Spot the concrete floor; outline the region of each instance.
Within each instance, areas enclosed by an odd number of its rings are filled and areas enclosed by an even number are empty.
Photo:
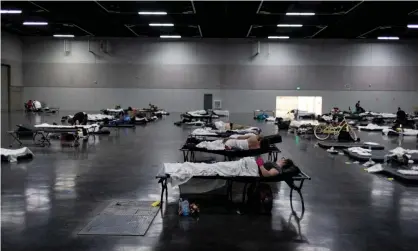
[[[292,158],[313,179],[305,183],[303,191],[306,208],[304,216],[300,222],[300,236],[297,230],[297,221],[292,217],[289,202],[289,189],[286,184],[278,184],[278,192],[272,216],[252,216],[233,213],[208,213],[209,209],[202,205],[202,213],[198,221],[177,216],[175,203],[167,207],[162,214],[158,214],[145,237],[119,236],[78,236],[78,232],[112,200],[122,199],[155,200],[159,198],[160,189],[154,177],[164,162],[182,161],[182,156],[178,149],[183,143],[190,130],[174,126],[173,122],[179,119],[179,114],[172,114],[165,119],[133,129],[121,129],[117,135],[113,130],[111,135],[96,137],[78,148],[62,147],[55,140],[52,146],[45,148],[30,146],[36,157],[32,161],[18,164],[1,164],[2,250],[43,250],[101,250],[257,250],[304,250],[308,251],[345,250],[418,250],[418,188],[405,186],[382,176],[366,173],[360,165],[344,163],[349,159],[345,156],[330,156],[322,149],[314,147],[315,141],[283,133],[283,143],[278,145],[284,155]],[[2,147],[8,147],[8,137],[6,131],[19,122],[34,123],[60,121],[62,113],[50,116],[27,116],[22,113],[2,114]],[[384,139],[380,133],[361,133],[360,137],[364,140],[382,143],[390,150],[400,144],[406,148],[416,149],[416,138],[400,142],[396,139]],[[273,124],[258,123],[252,120],[252,114],[232,114],[231,122],[260,126],[265,134],[273,133],[276,129]],[[169,201],[177,201],[178,190],[169,189]],[[296,207],[301,205],[295,200]]]

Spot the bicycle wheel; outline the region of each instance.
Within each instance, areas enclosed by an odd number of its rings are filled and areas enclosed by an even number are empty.
[[[348,132],[351,138],[355,141],[357,141],[357,136],[354,130],[351,126],[347,125],[348,129]]]
[[[331,135],[328,133],[324,133],[325,129],[327,129],[329,126],[321,124],[316,126],[315,126],[314,130],[314,134],[317,139],[321,140],[325,140]]]

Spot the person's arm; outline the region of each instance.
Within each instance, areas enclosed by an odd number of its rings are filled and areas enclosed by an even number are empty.
[[[270,177],[279,175],[279,171],[277,169],[273,168],[272,168],[269,170],[265,169],[264,166],[265,165],[261,165],[260,167],[259,165],[259,168],[263,177]]]

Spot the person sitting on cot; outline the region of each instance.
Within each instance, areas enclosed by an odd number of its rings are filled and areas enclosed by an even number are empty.
[[[73,117],[73,118],[68,120],[68,123],[72,125],[87,125],[88,119],[88,115],[84,112],[77,112]]]
[[[290,159],[282,158],[280,159],[276,162],[270,162],[272,161],[264,162],[264,161],[260,156],[256,161],[261,176],[266,177],[272,177],[285,173],[293,171],[295,171],[295,167],[293,161]]]
[[[360,114],[360,113],[364,113],[365,111],[360,105],[360,101],[358,101],[355,105],[355,113]]]
[[[398,110],[396,114],[396,120],[394,126],[391,128],[396,131],[401,127],[405,127],[405,126],[407,123],[407,116],[405,112],[399,107],[398,106]]]

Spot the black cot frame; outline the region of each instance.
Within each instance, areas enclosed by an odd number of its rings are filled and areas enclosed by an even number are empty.
[[[246,192],[248,184],[253,184],[253,182],[257,186],[262,182],[279,182],[284,181],[289,186],[290,190],[290,205],[293,212],[293,191],[297,192],[301,200],[302,208],[302,215],[305,210],[304,199],[301,191],[305,180],[311,180],[311,177],[304,173],[305,172],[300,171],[297,175],[286,174],[273,177],[264,177],[232,176],[195,176],[192,178],[201,179],[217,179],[226,180],[227,190],[226,188],[227,194],[226,195],[229,202],[232,202],[232,186],[233,182],[241,183],[245,183],[242,193],[242,203],[245,203],[246,199]],[[164,201],[164,193],[165,195],[165,201],[168,201],[168,187],[167,185],[170,178],[170,174],[160,174],[156,176],[156,178],[161,186],[160,203],[161,208]]]
[[[185,144],[180,150],[183,154],[184,162],[192,162],[196,161],[195,154],[196,152],[209,153],[216,154],[224,156],[226,160],[230,161],[236,158],[244,157],[257,156],[268,153],[268,161],[277,161],[278,157],[278,153],[282,152],[274,145],[271,145],[267,148],[254,149],[246,150],[210,150],[203,148],[193,147],[189,147]]]
[[[76,128],[78,127],[70,128],[59,128],[37,127],[26,127],[31,131],[20,131],[16,130],[10,131],[7,132],[11,135],[13,139],[10,145],[12,146],[15,141],[19,143],[19,147],[23,145],[23,142],[21,141],[20,134],[27,133],[27,132],[32,133],[33,133],[32,139],[34,143],[39,145],[42,146],[50,146],[51,144],[50,140],[49,139],[49,134],[52,133],[74,133],[75,135],[74,142],[73,140],[73,145],[76,146],[80,143],[78,142],[79,138],[78,131],[79,130],[83,128]],[[37,143],[36,138],[39,134],[41,137]],[[19,125],[18,125],[18,127],[23,127]]]
[[[182,119],[189,119],[190,121],[194,121],[199,120],[207,123],[212,123],[212,120],[215,119],[219,118],[219,116],[215,116],[212,114],[203,115],[199,116],[195,116],[185,113],[184,113],[180,115],[181,120]]]

